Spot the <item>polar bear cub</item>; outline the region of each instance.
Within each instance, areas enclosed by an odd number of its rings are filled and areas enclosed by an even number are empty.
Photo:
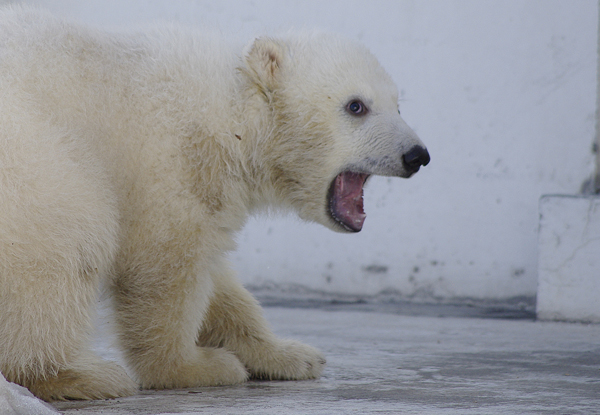
[[[233,47],[218,37],[169,26],[135,34],[111,34],[70,24],[38,11],[23,9],[0,10],[0,328],[0,371],[10,381],[24,385],[44,400],[109,398],[133,394],[137,388],[175,388],[235,384],[251,378],[280,379],[318,378],[326,360],[314,347],[274,337],[263,317],[259,305],[237,280],[225,258],[248,215],[271,207],[295,211],[303,218],[340,232],[360,232],[364,222],[363,187],[370,175],[409,177],[430,160],[426,148],[399,115],[397,88],[366,48],[334,35],[310,32],[275,38],[258,38],[245,49]],[[100,283],[110,284],[120,341],[135,382],[120,367],[93,354],[87,340]]]

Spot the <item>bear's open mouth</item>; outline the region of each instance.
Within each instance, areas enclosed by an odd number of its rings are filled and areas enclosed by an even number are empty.
[[[329,203],[329,212],[334,221],[348,231],[355,232],[359,232],[362,228],[366,215],[364,211],[363,200],[363,186],[370,175],[363,173],[359,173],[348,171],[344,171],[337,176],[330,185],[328,201]]]

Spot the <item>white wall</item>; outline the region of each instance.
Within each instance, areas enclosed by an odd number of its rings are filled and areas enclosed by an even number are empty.
[[[595,124],[598,1],[594,0],[500,0],[292,1],[276,0],[249,2],[223,1],[91,1],[31,0],[61,14],[96,24],[114,26],[164,19],[219,27],[228,36],[251,39],[253,35],[281,31],[293,27],[318,27],[336,31],[363,42],[374,52],[402,90],[402,115],[428,146],[433,162],[410,180],[378,178],[372,180],[364,197],[368,219],[359,235],[340,235],[293,218],[264,218],[251,221],[239,238],[239,250],[232,257],[243,281],[249,285],[276,284],[298,284],[324,291],[374,294],[385,289],[398,290],[404,295],[451,297],[500,298],[535,294],[539,196],[548,193],[574,194],[594,172],[592,146]]]

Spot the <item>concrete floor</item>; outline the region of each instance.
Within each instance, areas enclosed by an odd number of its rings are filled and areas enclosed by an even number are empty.
[[[239,386],[167,391],[142,391],[136,396],[116,400],[56,403],[54,407],[64,414],[361,414],[369,413],[442,414],[600,414],[600,325],[532,321],[528,319],[493,319],[393,314],[387,310],[355,311],[351,305],[324,309],[265,307],[265,313],[275,332],[282,336],[299,339],[320,348],[327,355],[328,363],[321,380],[296,382],[254,381]],[[104,333],[97,347],[102,355],[118,359],[118,353],[111,348]]]

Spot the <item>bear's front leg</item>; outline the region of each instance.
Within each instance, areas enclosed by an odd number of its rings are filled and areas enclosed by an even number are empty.
[[[172,266],[161,270],[153,269],[153,275],[144,275],[143,271],[134,275],[130,273],[119,277],[114,290],[115,306],[120,332],[120,341],[124,349],[126,359],[136,374],[142,387],[146,389],[164,389],[237,384],[246,381],[248,376],[244,366],[234,354],[222,348],[199,347],[196,343],[198,329],[201,325],[212,289],[211,277],[205,276],[193,269],[187,270]]]
[[[198,344],[207,347],[223,347],[234,352],[247,368],[253,378],[261,379],[298,380],[319,378],[326,362],[322,353],[313,347],[293,340],[279,339],[271,331],[262,313],[261,307],[251,294],[239,283],[232,272],[225,265],[223,272],[213,277],[214,291],[208,311],[198,337]]]

